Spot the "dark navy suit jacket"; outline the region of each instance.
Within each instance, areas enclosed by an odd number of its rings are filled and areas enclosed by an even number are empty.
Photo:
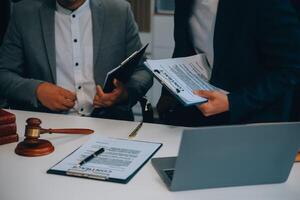
[[[165,123],[188,126],[192,126],[247,123],[258,122],[268,122],[287,121],[290,119],[292,103],[292,95],[295,85],[300,81],[300,24],[295,12],[288,0],[220,0],[216,20],[214,39],[214,63],[211,82],[214,85],[230,92],[228,96],[230,107],[230,111],[213,117],[205,118],[200,111],[193,107],[186,108],[181,106],[167,91],[163,89],[161,99],[158,105],[159,111]],[[175,30],[174,34],[175,42],[175,46],[174,57],[180,57],[194,55],[195,53],[190,35],[190,30],[188,22],[193,4],[193,0],[176,0],[175,23]],[[167,104],[167,110],[159,104],[164,104],[164,99],[168,99]]]
[[[0,44],[1,46],[4,35],[6,31],[9,20],[10,14],[10,0],[2,0],[0,3]]]

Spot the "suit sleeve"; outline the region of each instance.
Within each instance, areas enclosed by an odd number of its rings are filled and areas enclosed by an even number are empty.
[[[25,61],[22,42],[22,37],[19,31],[16,18],[15,12],[12,17],[5,37],[2,45],[0,49],[0,89],[1,95],[10,101],[18,102],[19,104],[30,105],[36,107],[38,106],[36,95],[36,90],[37,86],[42,82],[38,80],[28,79],[24,78],[26,74],[24,66]]]
[[[264,78],[256,83],[233,93],[229,94],[230,114],[232,122],[238,122],[243,121],[246,117],[262,109],[269,104],[277,101],[290,91],[299,83],[300,77],[300,24],[293,9],[288,1],[284,0],[264,0],[258,1],[257,12],[257,41],[258,53],[262,62],[262,66],[269,70]]]
[[[128,82],[125,86],[127,90],[128,94],[129,106],[131,107],[136,104],[136,103],[139,99],[145,95],[152,85],[153,83],[153,79],[151,75],[146,69],[146,67],[142,64],[138,66]],[[136,23],[135,22],[134,17],[129,4],[128,3],[127,12],[127,18],[126,33],[127,31],[126,38],[126,51],[127,57],[129,56],[135,51],[141,48],[142,45],[140,41],[138,28]]]

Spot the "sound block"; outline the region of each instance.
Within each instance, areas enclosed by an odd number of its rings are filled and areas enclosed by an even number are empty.
[[[35,157],[48,155],[54,151],[54,147],[50,142],[46,140],[39,139],[33,142],[24,141],[18,144],[15,150],[15,153],[22,156],[31,157]]]
[[[11,134],[2,136],[0,134],[0,145],[8,144],[11,143],[18,142],[19,138],[17,134]]]
[[[300,162],[300,151],[297,155],[296,160],[296,162]]]

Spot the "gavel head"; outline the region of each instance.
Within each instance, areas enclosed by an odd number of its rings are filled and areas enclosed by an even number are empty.
[[[39,138],[41,133],[41,129],[40,124],[42,123],[40,119],[36,118],[30,118],[26,120],[27,126],[26,124],[25,131],[25,138],[29,140],[35,140]]]

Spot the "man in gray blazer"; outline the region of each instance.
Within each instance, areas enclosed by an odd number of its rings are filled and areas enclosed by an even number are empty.
[[[123,60],[141,47],[138,30],[128,2],[123,0],[27,0],[16,4],[13,9],[13,15],[3,44],[0,49],[0,92],[8,99],[11,108],[37,111],[54,112],[79,115],[131,120],[133,119],[131,108],[147,91],[152,86],[152,77],[142,66],[138,66],[128,82],[124,83],[114,79],[115,89],[110,93],[104,93],[102,89],[107,72],[119,65]]]

